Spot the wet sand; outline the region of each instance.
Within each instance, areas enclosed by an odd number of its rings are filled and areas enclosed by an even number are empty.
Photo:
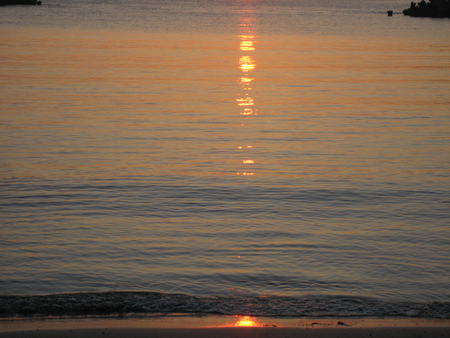
[[[22,319],[8,320],[4,319],[0,321],[0,337],[10,338],[25,337],[84,337],[137,337],[176,337],[200,338],[213,337],[247,338],[254,337],[282,338],[299,337],[307,338],[312,337],[345,337],[350,338],[373,337],[419,337],[423,338],[432,337],[450,337],[450,319],[388,319],[382,318],[360,319],[304,319],[257,318],[238,316],[172,316],[149,317],[138,319],[119,319],[115,318],[103,319]]]

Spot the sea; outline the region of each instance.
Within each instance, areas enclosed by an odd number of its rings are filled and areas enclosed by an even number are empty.
[[[206,313],[272,316],[395,316],[450,318],[450,19],[412,18],[401,14],[411,3],[405,0],[42,0],[42,6],[0,6],[0,315],[48,313]]]

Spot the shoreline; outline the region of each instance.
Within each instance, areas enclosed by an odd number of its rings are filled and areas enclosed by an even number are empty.
[[[120,318],[133,318],[165,314],[210,315],[244,315],[262,317],[295,318],[325,318],[329,317],[356,318],[438,318],[445,319],[450,317],[450,302],[423,302],[385,301],[367,297],[347,296],[315,296],[297,297],[261,296],[217,296],[201,297],[178,293],[113,291],[107,292],[73,293],[28,296],[0,295],[0,317],[6,318],[20,316],[31,318],[35,317],[76,318],[99,317],[108,318],[120,316]]]
[[[5,338],[28,337],[124,337],[186,337],[190,338],[215,337],[266,337],[270,338],[299,337],[335,337],[339,336],[351,338],[362,337],[437,337],[450,337],[450,319],[392,318],[295,318],[201,315],[172,314],[147,316],[140,318],[59,318],[55,317],[37,318],[0,318],[0,337]]]

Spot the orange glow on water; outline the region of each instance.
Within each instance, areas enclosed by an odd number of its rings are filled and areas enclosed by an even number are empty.
[[[244,72],[248,72],[254,70],[256,66],[254,60],[249,56],[242,56],[239,61],[240,66],[239,68]]]
[[[250,35],[240,35],[239,37],[243,40],[253,40],[255,37],[256,36]]]
[[[255,45],[256,44],[255,39],[256,38],[254,26],[255,19],[253,16],[253,10],[246,9],[241,11],[241,15],[239,28],[240,32],[238,36],[239,40],[239,49],[243,52],[239,59],[239,68],[242,72],[239,82],[242,90],[236,99],[237,106],[241,108],[239,113],[243,119],[247,120],[250,124],[252,119],[256,114],[256,110],[252,107],[256,104],[253,98],[249,96],[253,89],[252,84],[254,78],[250,76],[250,72],[256,69],[256,63],[253,57],[256,50]],[[253,326],[249,320],[250,317],[243,317],[235,326]],[[237,172],[236,174],[240,176],[252,176],[256,174],[253,172]],[[248,151],[253,147],[250,145],[242,145],[237,148],[241,150],[245,149]],[[243,159],[242,162],[245,165],[254,164],[254,161],[250,159]],[[244,126],[243,122],[240,126]]]
[[[254,113],[253,109],[249,108],[246,108],[239,114],[247,116],[251,115],[255,114]]]
[[[249,40],[245,40],[240,42],[240,49],[243,51],[251,51],[255,50],[254,43],[254,42]]]
[[[239,29],[242,34],[243,39],[245,37],[251,38],[254,33],[254,27],[253,23],[257,20],[253,17],[253,10],[251,9],[244,9],[239,12],[241,12],[241,16],[239,25]]]
[[[241,77],[241,81],[240,81],[242,85],[246,85],[250,84],[253,79],[254,78],[245,77]]]
[[[246,98],[240,98],[235,100],[237,101],[239,106],[250,106],[254,105],[254,100],[252,98],[248,97]]]

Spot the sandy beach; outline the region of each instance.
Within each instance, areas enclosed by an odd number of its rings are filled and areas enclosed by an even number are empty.
[[[0,325],[0,337],[113,337],[194,337],[198,338],[207,337],[233,337],[237,338],[258,337],[278,338],[303,337],[373,337],[422,337],[450,337],[450,320],[426,319],[386,319],[382,318],[360,319],[295,319],[261,318],[238,316],[173,316],[169,316],[134,319],[117,319],[112,318],[104,319],[93,318],[87,319],[29,319],[1,320]]]

